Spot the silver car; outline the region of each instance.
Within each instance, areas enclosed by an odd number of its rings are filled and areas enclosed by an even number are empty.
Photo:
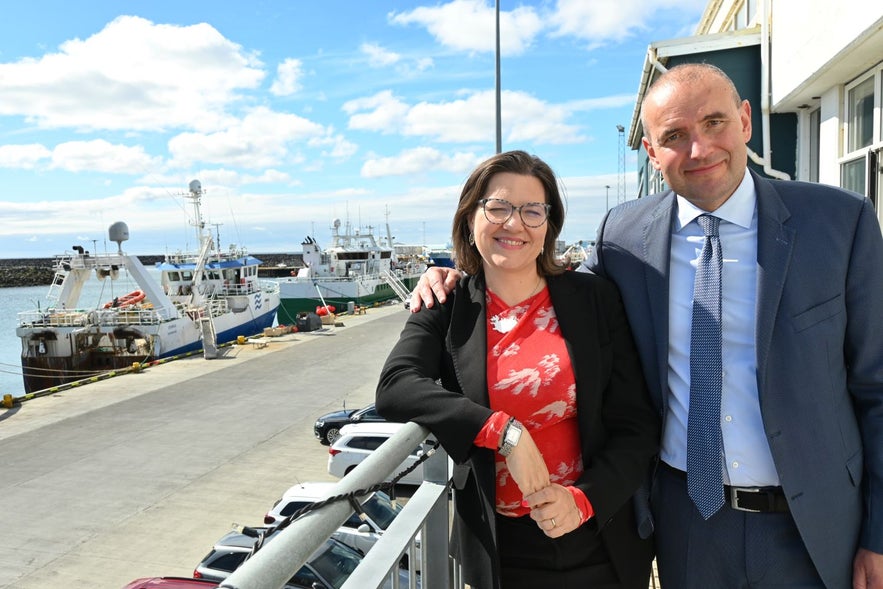
[[[354,549],[330,537],[315,551],[308,560],[285,585],[285,589],[340,589],[350,575],[361,562],[363,555]],[[195,568],[194,578],[221,582],[242,564],[251,553],[256,540],[255,534],[268,530],[266,528],[246,528],[247,533],[232,531],[221,538]],[[399,569],[399,586],[408,587],[408,572]],[[388,577],[382,587],[390,589],[394,586]],[[269,535],[266,541],[272,541],[274,535]]]

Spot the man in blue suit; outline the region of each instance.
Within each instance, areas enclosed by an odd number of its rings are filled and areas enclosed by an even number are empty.
[[[846,191],[816,184],[764,180],[747,168],[747,143],[751,135],[750,107],[723,71],[706,64],[684,64],[662,75],[648,92],[642,106],[645,150],[672,190],[614,207],[603,221],[587,269],[615,280],[621,291],[653,399],[664,420],[661,459],[653,477],[651,500],[662,588],[714,589],[781,587],[883,589],[883,236],[870,200]],[[693,281],[704,236],[694,219],[712,211],[719,218],[722,253],[722,387],[720,421],[725,505],[705,519],[688,496],[686,475]],[[433,292],[442,302],[457,278],[436,268],[427,273],[411,301],[412,310],[432,302]]]
[[[721,70],[706,64],[684,64],[659,77],[642,103],[643,143],[654,167],[662,172],[670,191],[617,206],[602,223],[589,269],[613,279],[620,288],[654,401],[665,419],[662,448],[651,499],[656,524],[658,561],[663,588],[774,587],[883,588],[883,238],[870,200],[833,187],[797,182],[767,181],[747,169],[747,144],[751,134],[750,107]],[[719,217],[723,258],[723,390],[720,416],[726,504],[706,521],[695,508],[686,491],[687,418],[690,405],[690,335],[693,277],[703,234],[694,219],[710,211]],[[749,493],[764,498],[744,510]]]

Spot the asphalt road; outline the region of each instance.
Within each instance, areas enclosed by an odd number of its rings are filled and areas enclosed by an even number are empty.
[[[172,362],[31,401],[9,410],[0,410],[0,588],[31,589],[118,589],[137,577],[168,575],[188,576],[215,541],[235,525],[260,525],[264,514],[291,484],[313,480],[336,480],[326,472],[327,449],[312,436],[314,417],[342,406],[357,408],[371,401],[381,365],[408,316],[398,305],[369,310],[366,315],[338,318],[344,326],[274,338],[262,349],[250,343],[227,349],[223,358],[208,361],[198,357]]]

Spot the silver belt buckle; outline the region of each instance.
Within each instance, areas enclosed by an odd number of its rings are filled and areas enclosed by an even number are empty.
[[[762,510],[748,508],[739,505],[739,493],[760,493],[765,492],[762,488],[742,487],[730,487],[729,492],[730,506],[734,509],[747,512],[756,513],[762,513]]]

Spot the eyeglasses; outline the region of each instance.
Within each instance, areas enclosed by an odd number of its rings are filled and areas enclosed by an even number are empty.
[[[546,221],[551,208],[550,204],[534,202],[526,203],[520,206],[515,206],[506,200],[494,198],[487,198],[477,201],[482,207],[487,221],[493,224],[504,224],[510,219],[514,211],[518,211],[520,216],[521,221],[526,227],[535,228],[542,226]]]

